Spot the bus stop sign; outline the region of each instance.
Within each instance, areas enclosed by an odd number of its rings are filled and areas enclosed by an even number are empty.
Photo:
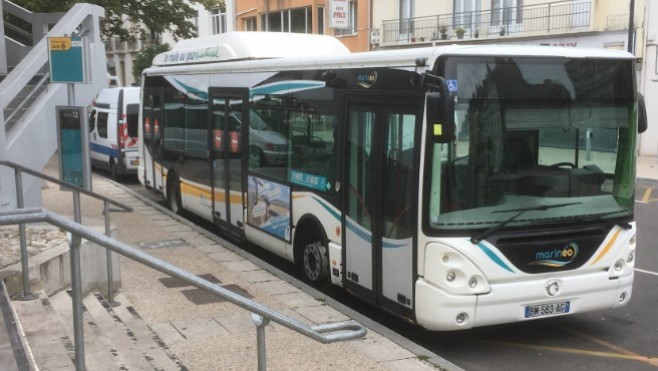
[[[54,83],[86,83],[86,79],[84,43],[82,37],[48,37],[48,44],[50,67],[50,80]]]

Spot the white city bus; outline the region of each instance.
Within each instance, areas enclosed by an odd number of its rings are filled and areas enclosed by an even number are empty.
[[[153,66],[144,72],[140,130],[140,180],[146,187],[163,194],[173,211],[186,210],[215,223],[217,227],[253,242],[299,265],[305,278],[315,284],[333,283],[369,302],[431,330],[456,330],[623,306],[631,299],[637,230],[633,217],[637,127],[638,107],[633,56],[624,52],[543,47],[450,46],[350,54],[335,38],[313,35],[245,32],[181,42],[176,49],[155,57]]]

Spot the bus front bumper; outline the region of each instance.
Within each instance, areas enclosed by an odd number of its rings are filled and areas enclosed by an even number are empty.
[[[619,307],[628,303],[632,294],[633,272],[615,279],[610,279],[607,271],[600,271],[571,276],[558,276],[496,284],[491,284],[490,293],[477,295],[452,295],[421,278],[416,281],[416,320],[419,325],[429,330],[441,331],[460,330],[483,326],[524,321]]]

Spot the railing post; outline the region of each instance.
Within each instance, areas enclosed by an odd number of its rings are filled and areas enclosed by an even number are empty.
[[[113,281],[112,258],[112,251],[106,248],[106,259],[108,287],[108,303],[111,307],[115,307],[120,305],[120,303],[114,301],[113,290]],[[109,202],[105,200],[104,205],[105,234],[109,237],[111,237],[110,215]]]
[[[548,3],[548,17],[547,28],[547,32],[550,32],[551,26],[551,3]]]
[[[75,356],[75,365],[76,371],[85,371],[84,338],[83,332],[82,309],[81,286],[81,271],[80,254],[81,236],[71,232],[70,247],[71,273],[71,294],[72,304]],[[77,191],[73,191],[73,201],[74,221],[79,224],[81,223],[80,193]]]
[[[258,371],[265,371],[267,367],[266,366],[266,351],[265,330],[265,326],[269,323],[269,319],[266,319],[259,315],[251,312],[252,321],[256,325],[257,335],[257,342],[258,364]]]
[[[30,292],[29,267],[27,246],[25,224],[20,222],[19,227],[19,233],[22,276],[22,294],[18,296],[18,300],[26,301],[35,299],[37,296]],[[23,190],[22,181],[22,171],[18,168],[14,168],[15,177],[17,208],[20,209],[24,208]]]

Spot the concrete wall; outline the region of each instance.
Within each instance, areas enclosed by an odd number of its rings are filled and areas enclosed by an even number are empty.
[[[66,242],[35,256],[29,257],[29,273],[31,292],[41,287],[48,296],[71,286],[71,272],[69,246]],[[83,240],[80,247],[82,296],[94,291],[100,291],[104,296],[108,296],[107,255],[105,249],[87,240]],[[0,277],[5,280],[8,293],[13,296],[22,292],[22,284],[21,263],[19,262],[0,271]],[[120,258],[118,254],[112,253],[112,273],[113,291],[118,291],[121,287]],[[114,228],[111,233],[111,237],[116,239],[118,232]]]
[[[647,108],[648,124],[648,130],[640,136],[639,151],[641,155],[657,156],[658,152],[658,105],[655,103],[658,102],[658,0],[648,0],[643,10],[646,17],[646,30],[644,35],[637,35],[647,41],[644,47],[639,83],[640,92],[644,94]]]

